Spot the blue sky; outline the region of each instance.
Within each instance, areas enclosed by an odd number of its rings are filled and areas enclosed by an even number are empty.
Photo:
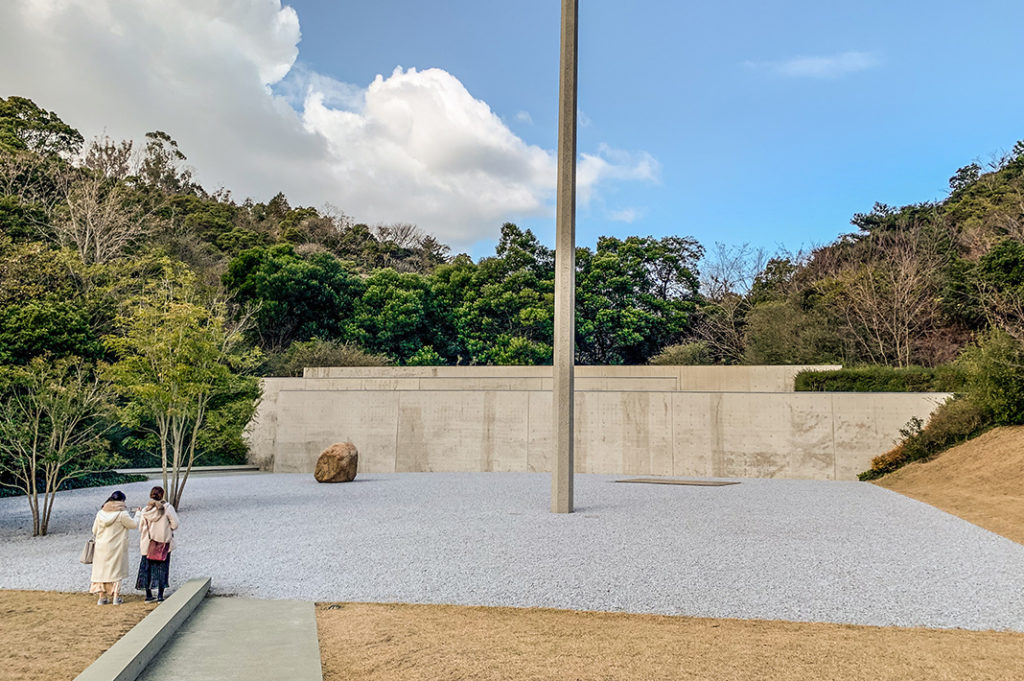
[[[754,2],[738,0],[712,3],[584,1],[580,3],[580,109],[589,123],[579,129],[581,152],[605,143],[617,149],[648,151],[661,165],[659,183],[623,183],[607,192],[607,209],[637,211],[633,224],[611,221],[604,210],[593,206],[578,214],[579,243],[592,243],[598,234],[690,234],[701,240],[792,247],[829,241],[850,228],[849,217],[878,201],[899,204],[942,198],[956,168],[1008,148],[1024,135],[1024,89],[1018,87],[1024,51],[1019,29],[1024,22],[1024,4],[1009,2]],[[502,3],[449,0],[443,4],[389,0],[361,3],[294,0],[304,31],[299,59],[345,82],[364,83],[396,66],[446,69],[461,81],[473,96],[485,100],[523,140],[551,149],[555,145],[559,3],[549,0]],[[851,52],[866,55],[857,70],[787,75],[778,71],[786,62],[802,57],[832,58]],[[549,239],[549,218],[518,219]],[[519,111],[528,111],[533,124],[515,120]]]
[[[21,94],[58,113],[86,134],[139,139],[146,130],[164,129],[178,140],[205,186],[265,200],[281,189],[297,204],[333,206],[360,222],[412,222],[476,257],[491,254],[501,223],[510,219],[553,243],[553,152],[556,142],[559,3],[555,0],[500,2],[384,0],[355,3],[300,0],[10,0],[0,5],[0,95]],[[830,241],[850,229],[849,218],[879,202],[898,204],[941,199],[955,169],[978,159],[983,163],[1024,137],[1019,71],[1024,60],[1024,4],[1013,2],[823,2],[725,0],[714,3],[582,0],[580,14],[581,197],[577,222],[577,243],[592,246],[599,235],[692,235],[702,242],[796,249]]]

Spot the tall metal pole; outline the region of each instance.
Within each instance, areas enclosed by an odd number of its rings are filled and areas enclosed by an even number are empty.
[[[556,448],[552,476],[552,513],[573,513],[574,438],[574,365],[575,303],[575,187],[576,165],[578,0],[563,0],[561,20],[561,67],[560,72],[556,243],[553,393],[553,421]]]

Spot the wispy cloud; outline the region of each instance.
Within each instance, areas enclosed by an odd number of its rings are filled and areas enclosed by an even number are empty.
[[[641,217],[641,213],[635,209],[631,208],[627,208],[622,210],[612,211],[608,214],[608,217],[611,221],[622,222],[629,224]]]
[[[515,115],[515,119],[520,122],[532,125],[533,121],[532,117],[530,113],[524,110],[522,110]]]
[[[769,61],[748,61],[743,64],[749,68],[765,71],[781,77],[796,78],[832,79],[873,68],[883,63],[878,53],[861,51],[848,51],[832,55],[818,56],[798,56],[783,60]]]

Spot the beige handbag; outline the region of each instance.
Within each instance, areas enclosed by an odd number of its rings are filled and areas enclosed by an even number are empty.
[[[94,539],[90,538],[86,543],[80,555],[80,562],[84,564],[92,564],[94,559],[95,541]]]

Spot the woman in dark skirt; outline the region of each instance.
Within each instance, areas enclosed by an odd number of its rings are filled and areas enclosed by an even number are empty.
[[[145,590],[147,602],[164,601],[164,591],[168,586],[170,554],[174,547],[173,531],[179,527],[178,517],[173,507],[164,500],[164,491],[162,487],[156,486],[151,489],[149,502],[145,508],[141,508],[138,520],[141,537],[140,541],[141,559],[136,586],[136,590]],[[152,594],[155,588],[158,595]]]

